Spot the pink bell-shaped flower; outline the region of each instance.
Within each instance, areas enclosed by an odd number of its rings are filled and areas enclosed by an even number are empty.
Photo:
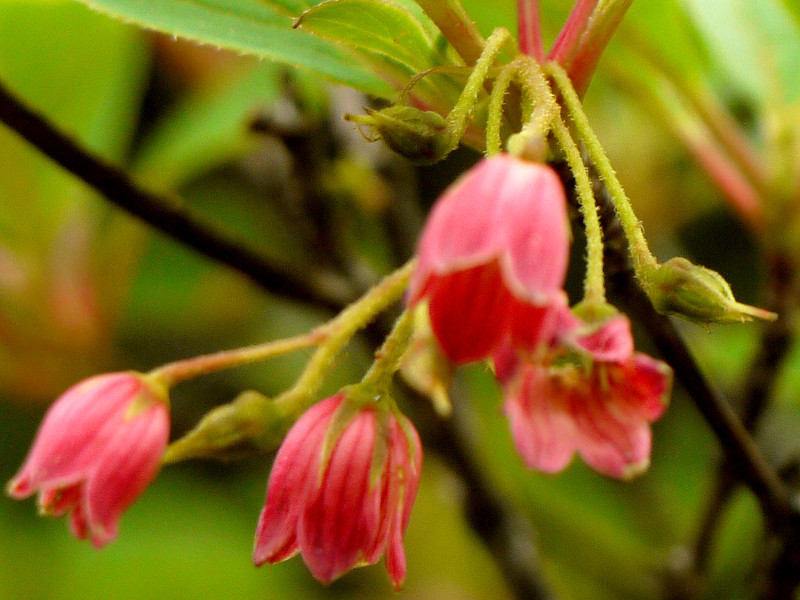
[[[551,306],[555,303],[564,304],[563,286],[568,261],[569,229],[564,189],[556,173],[548,166],[501,154],[483,160],[448,188],[434,206],[420,238],[418,254],[419,260],[410,282],[407,299],[410,306],[428,298],[432,328],[444,352],[453,362],[461,364],[486,358],[508,341],[514,346],[532,347],[548,337],[553,326]]]
[[[400,588],[405,580],[406,562],[402,542],[418,488],[422,456],[421,444],[413,425],[402,415],[368,406],[351,413],[345,402],[345,393],[340,393],[315,405],[302,416],[289,432],[277,454],[268,484],[266,502],[257,526],[253,558],[255,565],[279,562],[300,553],[314,577],[328,584],[356,566],[376,563],[385,552],[387,569],[395,588]]]
[[[507,356],[502,356],[505,398],[504,410],[509,418],[514,442],[525,463],[531,468],[550,473],[559,471],[568,465],[576,451],[593,468],[599,472],[620,479],[628,479],[646,470],[649,464],[652,438],[649,424],[659,418],[665,410],[671,389],[672,375],[669,366],[642,353],[634,353],[629,321],[624,315],[617,315],[587,334],[576,328],[565,335],[565,343],[572,347],[554,347],[546,359],[519,359],[511,368]],[[564,352],[573,352],[572,360],[565,359]]]
[[[42,513],[60,517],[71,510],[70,524],[73,534],[80,539],[90,538],[95,547],[103,547],[116,537],[121,515],[156,476],[168,439],[170,426],[167,391],[141,374],[132,371],[94,376],[72,387],[56,400],[47,413],[28,456],[17,475],[9,482],[7,492],[14,498],[23,499],[37,492]]]

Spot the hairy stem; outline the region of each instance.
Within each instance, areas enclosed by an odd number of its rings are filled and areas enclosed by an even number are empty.
[[[498,28],[490,36],[480,57],[476,62],[457,102],[448,114],[446,120],[446,129],[451,140],[446,155],[457,147],[467,128],[470,116],[475,106],[478,96],[495,61],[505,45],[514,42],[511,35],[506,29]]]
[[[314,400],[325,378],[335,366],[336,357],[357,331],[365,327],[377,315],[399,299],[406,288],[415,263],[413,259],[379,283],[360,299],[346,308],[335,318],[325,326],[326,338],[319,346],[295,384],[288,390],[275,399],[275,403],[287,413],[299,414]]]
[[[648,276],[657,266],[657,262],[651,251],[642,231],[641,225],[624,190],[621,185],[611,164],[589,122],[577,93],[564,69],[553,63],[547,63],[546,70],[553,80],[564,101],[564,106],[573,123],[593,165],[604,182],[617,216],[626,236],[635,273],[640,282],[646,287]]]
[[[375,354],[375,360],[361,382],[365,384],[378,386],[380,382],[390,382],[392,377],[399,367],[402,359],[408,347],[415,325],[414,312],[410,310],[405,310],[398,319],[393,328]]]
[[[247,347],[228,350],[169,363],[149,372],[149,376],[158,380],[167,387],[171,387],[179,383],[199,376],[264,360],[313,346],[323,341],[326,337],[324,325],[308,333],[296,336]]]
[[[580,154],[579,150],[563,121],[559,118],[553,124],[553,132],[564,153],[576,182],[577,196],[583,218],[584,227],[586,232],[587,256],[587,268],[584,283],[584,302],[591,304],[605,303],[605,287],[603,266],[604,260],[604,247],[600,220],[589,174]]]

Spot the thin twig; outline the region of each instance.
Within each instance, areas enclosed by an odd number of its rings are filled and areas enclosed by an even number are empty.
[[[759,351],[748,372],[745,389],[742,396],[744,400],[741,413],[742,424],[749,431],[755,430],[772,394],[779,368],[788,351],[793,338],[794,324],[793,313],[795,309],[792,305],[796,296],[794,270],[786,257],[774,255],[769,260],[766,307],[782,315],[779,320],[766,323],[758,345]],[[700,574],[705,571],[715,535],[724,509],[736,488],[736,481],[726,458],[720,464],[714,490],[711,494],[699,527],[694,552],[696,569]]]
[[[155,228],[217,262],[234,268],[273,293],[333,309],[345,304],[356,296],[352,286],[338,274],[313,268],[279,263],[249,249],[240,242],[192,212],[180,197],[156,194],[142,187],[123,171],[82,147],[43,116],[27,106],[0,82],[0,121],[62,167],[102,194],[107,200]]]

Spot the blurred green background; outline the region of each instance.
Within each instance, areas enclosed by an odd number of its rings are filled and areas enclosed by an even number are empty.
[[[389,270],[413,244],[413,232],[393,232],[399,217],[386,206],[401,202],[425,207],[474,155],[463,151],[437,167],[414,171],[376,145],[367,145],[341,117],[343,111],[359,112],[368,100],[326,85],[313,75],[144,32],[65,0],[0,0],[0,79],[92,150],[121,165],[153,189],[180,192],[192,206],[265,255],[303,267],[326,243],[352,260],[353,273],[368,281]],[[232,271],[204,259],[113,208],[0,126],[0,480],[8,481],[22,461],[47,404],[69,385],[95,372],[128,368],[147,370],[169,360],[305,331],[327,313],[269,295]],[[38,518],[33,502],[0,501],[0,599],[195,598],[339,598],[500,599],[510,597],[498,568],[463,519],[464,487],[439,457],[429,451],[406,543],[409,574],[405,590],[395,595],[381,566],[357,570],[326,589],[309,577],[299,559],[255,570],[250,560],[253,532],[263,501],[271,456],[235,464],[195,463],[167,468],[122,520],[119,539],[101,553],[71,538],[64,523]],[[661,598],[680,580],[720,455],[715,441],[679,387],[666,416],[654,426],[653,468],[630,485],[606,480],[576,462],[563,474],[549,477],[526,471],[514,452],[493,379],[484,369],[472,368],[458,380],[473,427],[473,448],[488,481],[534,523],[545,579],[563,599]],[[754,243],[677,141],[601,71],[587,96],[587,107],[660,256],[684,253],[725,274],[743,301],[758,302],[759,276]],[[786,37],[777,63],[787,73],[800,73],[798,7],[792,2],[769,2],[747,22],[713,23],[710,5],[739,16],[758,2],[638,0],[625,20],[686,74],[702,74],[726,102],[742,111],[744,125],[755,128],[765,106],[795,107],[796,89],[764,85],[758,74],[771,70],[746,51],[778,28]],[[752,598],[753,570],[762,536],[760,514],[752,496],[741,490],[727,510],[710,561],[710,577],[699,598]],[[174,436],[185,432],[212,406],[229,401],[246,387],[275,394],[291,383],[307,355],[299,355],[181,385],[174,393]],[[735,397],[754,352],[755,324],[732,328],[686,326],[683,331],[708,377]],[[800,351],[794,351],[781,374],[774,425],[762,439],[769,455],[784,460],[796,443]],[[485,33],[500,24],[514,29],[514,1],[464,2]],[[353,381],[365,368],[369,350],[364,342],[353,344],[326,390]],[[310,189],[327,202],[309,213],[327,224],[304,224],[297,197]],[[543,2],[548,39],[552,39],[571,2]],[[297,184],[297,145],[311,157],[313,186]],[[609,51],[608,62],[633,60],[622,32]],[[249,124],[261,117],[276,131],[254,134]],[[580,280],[580,249],[574,249],[576,278]]]

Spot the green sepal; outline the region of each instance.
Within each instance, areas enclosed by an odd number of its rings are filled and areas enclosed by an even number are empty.
[[[272,399],[256,391],[250,390],[241,393],[230,403],[219,406],[207,413],[193,429],[168,447],[163,462],[170,463],[196,458],[210,458],[225,461],[236,460],[256,454],[271,451],[278,447],[293,422],[291,415],[286,415]]]

